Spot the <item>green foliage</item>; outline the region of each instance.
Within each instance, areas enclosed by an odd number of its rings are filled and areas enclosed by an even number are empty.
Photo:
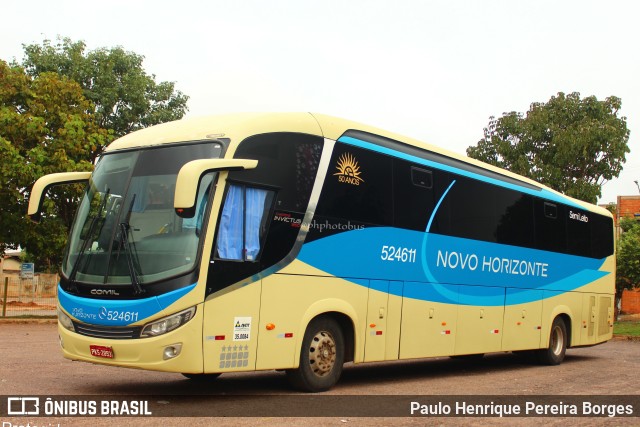
[[[566,95],[560,92],[546,103],[533,103],[526,114],[515,112],[506,113],[500,118],[491,117],[489,124],[484,130],[484,137],[474,146],[468,147],[467,152],[469,156],[528,177],[568,195],[594,204],[601,193],[601,186],[607,181],[618,176],[622,169],[626,154],[630,151],[628,147],[629,132],[625,117],[617,117],[621,106],[621,100],[613,96],[599,102],[594,96],[583,98],[576,92]]]
[[[623,231],[618,241],[617,248],[617,264],[616,293],[621,295],[623,289],[631,289],[640,286],[640,222],[630,218],[623,218],[619,224],[622,231]]]
[[[53,73],[43,73],[35,77],[28,76],[22,68],[0,61],[0,207],[0,253],[7,248],[20,246],[28,248],[33,260],[40,269],[52,270],[60,262],[68,232],[82,186],[63,186],[52,189],[44,203],[43,220],[38,224],[33,223],[25,216],[30,189],[38,177],[53,172],[91,170],[93,166],[90,160],[92,152],[100,151],[112,138],[109,132],[99,127],[92,113],[93,105],[82,95],[82,89],[77,83]]]
[[[187,110],[186,104],[188,97],[176,90],[173,82],[156,83],[154,75],[147,75],[142,66],[144,57],[117,47],[87,51],[84,42],[63,38],[53,44],[47,39],[40,44],[24,45],[25,58],[21,64],[0,62],[0,207],[0,254],[8,247],[28,247],[30,259],[35,262],[38,269],[54,270],[61,260],[68,232],[82,189],[81,185],[59,186],[52,189],[44,200],[44,212],[40,223],[34,225],[25,215],[30,189],[37,178],[51,172],[91,170],[95,161],[109,142],[114,138],[148,126],[181,118]]]
[[[147,75],[142,65],[144,57],[135,53],[126,51],[121,47],[96,49],[87,52],[85,43],[81,41],[73,41],[68,38],[62,38],[54,45],[47,39],[41,44],[24,45],[25,57],[22,65],[30,76],[36,76],[46,72],[54,72],[78,82],[84,91],[84,96],[94,104],[97,122],[100,127],[112,130],[117,137],[148,126],[182,118],[187,110],[187,96],[176,90],[173,82],[155,82],[155,75]]]

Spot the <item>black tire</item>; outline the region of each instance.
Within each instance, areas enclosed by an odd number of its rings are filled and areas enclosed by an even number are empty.
[[[317,392],[326,391],[336,384],[341,375],[344,361],[344,338],[342,330],[335,320],[326,316],[312,320],[306,330],[301,347],[299,368],[287,371],[287,377],[291,385],[296,389],[308,392]]]
[[[183,376],[191,380],[201,382],[213,381],[221,375],[220,373],[200,374],[196,374],[182,373]]]
[[[548,347],[545,349],[538,350],[536,354],[538,362],[547,365],[559,365],[564,359],[568,342],[567,327],[564,320],[560,317],[556,317],[554,320],[551,328]]]

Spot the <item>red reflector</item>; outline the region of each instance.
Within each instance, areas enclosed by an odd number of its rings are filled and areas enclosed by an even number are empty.
[[[293,337],[293,333],[285,333],[284,336],[286,338],[291,338]]]
[[[382,335],[383,333],[383,331],[376,331],[376,335]]]
[[[221,340],[225,340],[225,335],[217,335],[219,336],[215,336],[215,339],[216,341]]]

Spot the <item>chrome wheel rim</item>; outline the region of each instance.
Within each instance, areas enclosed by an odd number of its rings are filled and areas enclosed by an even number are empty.
[[[558,326],[555,326],[552,331],[551,338],[550,348],[553,353],[557,356],[561,355],[563,349],[564,343],[564,338],[562,329]]]

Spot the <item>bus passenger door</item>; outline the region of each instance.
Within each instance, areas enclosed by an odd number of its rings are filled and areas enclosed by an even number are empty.
[[[366,324],[364,361],[373,361],[398,360],[402,303],[402,282],[392,282],[380,280],[371,280],[369,286],[367,315]]]
[[[506,293],[502,346],[502,351],[512,351],[532,349],[538,348],[540,343],[543,291],[539,290],[507,288]],[[522,300],[523,292],[527,295],[526,299],[532,301],[527,303],[518,303]]]
[[[505,294],[505,288],[478,286],[461,286],[459,291],[460,295],[460,304],[458,310],[457,332],[455,343],[455,355],[477,354],[501,351],[502,343]]]

